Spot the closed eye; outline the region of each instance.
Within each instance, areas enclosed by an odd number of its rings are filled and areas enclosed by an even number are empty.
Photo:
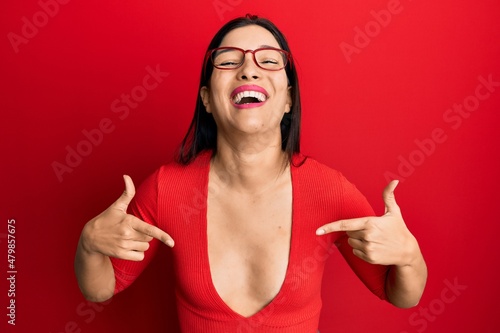
[[[278,61],[277,60],[269,59],[267,60],[261,61],[261,63],[266,64],[278,64]]]
[[[225,66],[236,65],[239,63],[232,61],[225,61],[227,62],[220,63],[219,66]]]

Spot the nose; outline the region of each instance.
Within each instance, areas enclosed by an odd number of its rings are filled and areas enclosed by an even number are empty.
[[[254,79],[258,79],[260,76],[260,69],[256,64],[254,61],[254,56],[251,52],[246,52],[245,55],[243,63],[239,69],[239,78],[243,80],[249,80],[250,78]]]

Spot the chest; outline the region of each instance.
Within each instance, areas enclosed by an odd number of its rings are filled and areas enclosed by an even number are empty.
[[[287,181],[277,189],[261,195],[246,195],[222,191],[218,193],[209,193],[207,200],[207,230],[208,252],[210,271],[214,287],[221,298],[228,306],[236,312],[246,316],[252,315],[264,307],[278,294],[285,278],[289,261],[292,226],[292,188],[291,181]]]

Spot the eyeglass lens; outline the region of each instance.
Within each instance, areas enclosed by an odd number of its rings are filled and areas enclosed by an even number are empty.
[[[278,70],[285,67],[287,58],[285,53],[279,50],[271,49],[258,49],[253,53],[258,66],[264,69],[271,70]],[[243,63],[245,59],[245,55],[244,51],[237,49],[222,49],[220,50],[216,50],[212,55],[212,60],[214,67],[222,69],[232,69],[240,67]]]

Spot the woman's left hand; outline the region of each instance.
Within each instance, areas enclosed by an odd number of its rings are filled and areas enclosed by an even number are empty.
[[[326,224],[316,230],[316,235],[322,235],[333,232],[345,231],[349,237],[348,242],[353,249],[353,253],[360,258],[372,264],[391,265],[403,266],[410,265],[415,257],[416,253],[419,253],[417,241],[407,228],[402,216],[400,209],[396,202],[394,194],[394,190],[398,184],[398,180],[394,180],[387,185],[383,192],[383,197],[385,205],[385,214],[379,217],[368,217],[340,220]]]

